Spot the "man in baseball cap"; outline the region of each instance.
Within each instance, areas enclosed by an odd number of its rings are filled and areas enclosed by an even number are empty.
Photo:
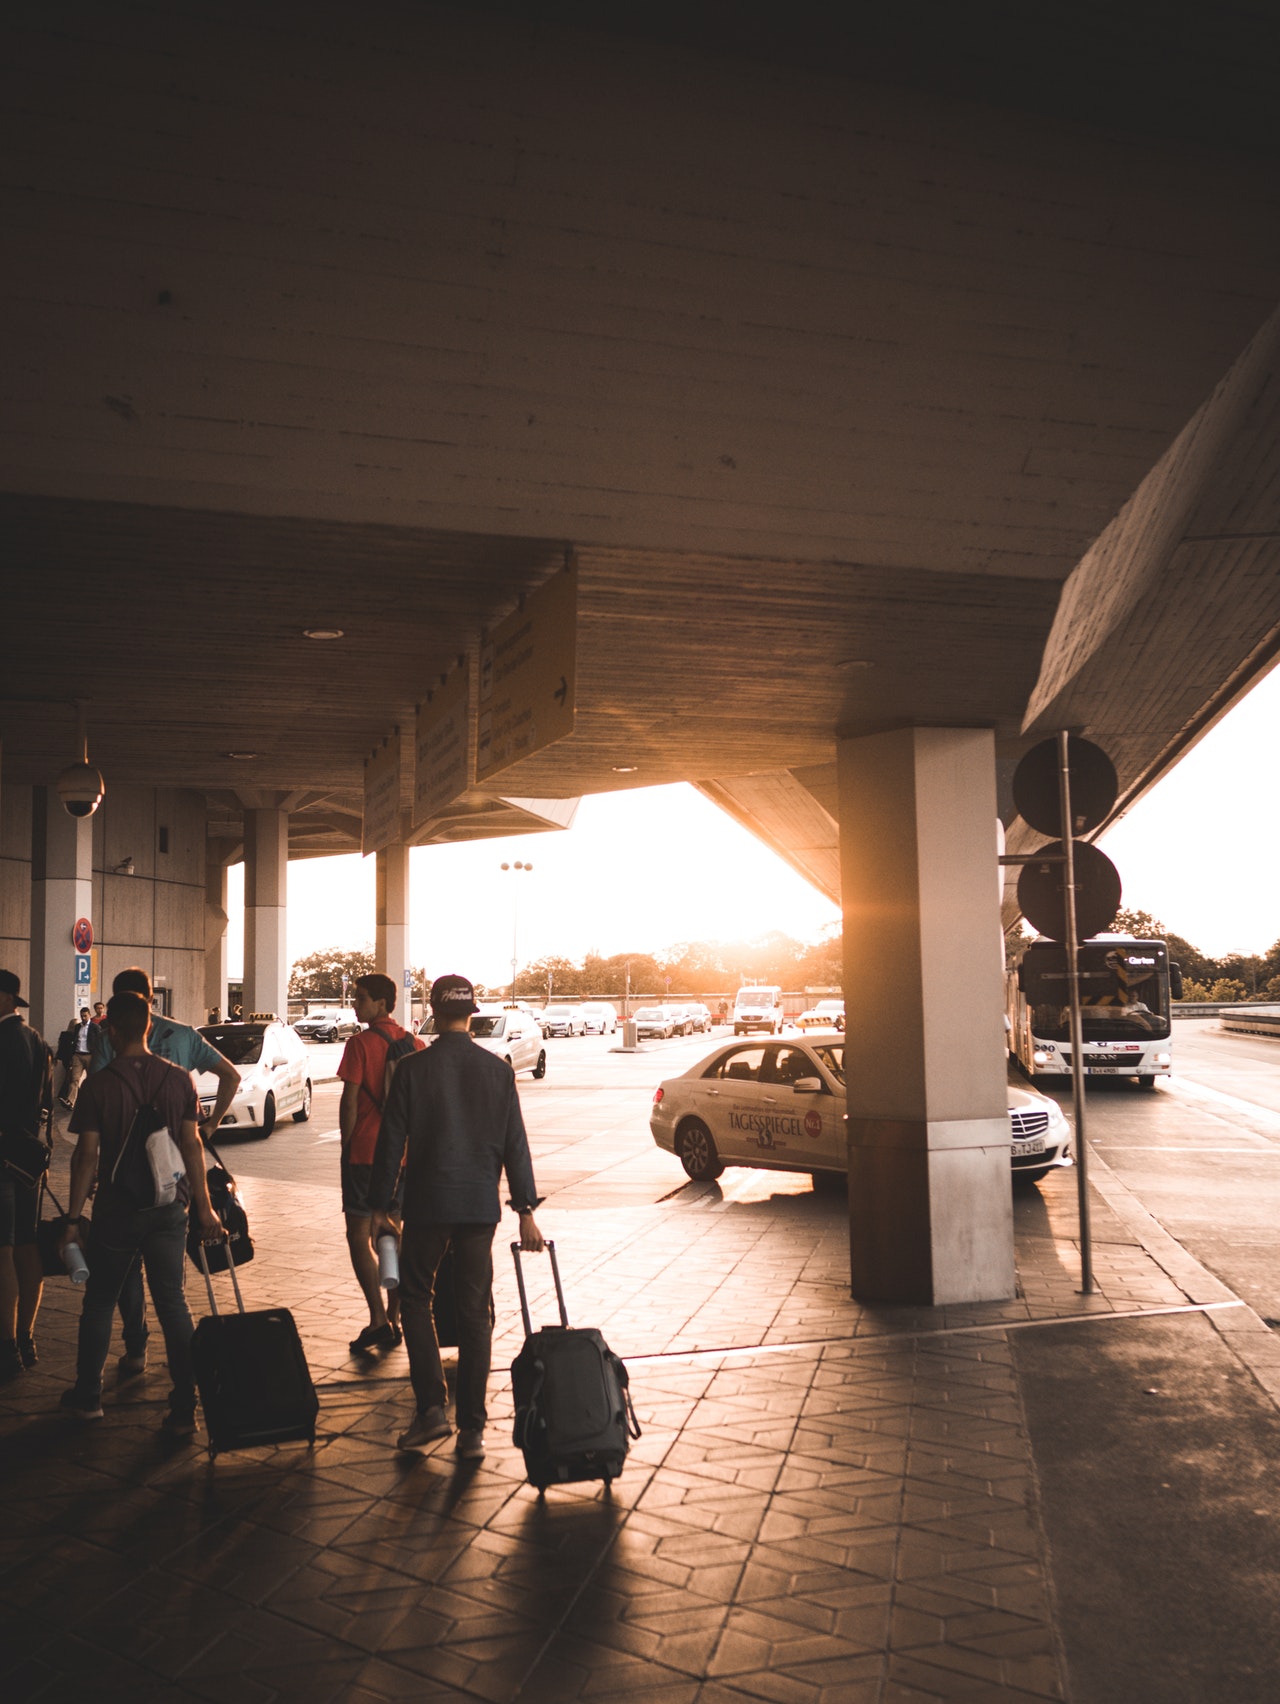
[[[448,1392],[431,1308],[436,1272],[446,1248],[453,1247],[459,1343],[455,1399],[458,1456],[471,1459],[483,1457],[487,1383],[491,1357],[492,1242],[502,1211],[498,1182],[505,1169],[522,1248],[536,1253],[545,1245],[532,1213],[539,1202],[513,1071],[506,1061],[471,1041],[470,1016],[478,1009],[472,982],[454,973],[436,979],[429,993],[437,1036],[432,1046],[399,1061],[387,1096],[368,1189],[373,1237],[395,1228],[388,1213],[404,1163],[403,1226],[400,1254],[401,1319],[417,1413],[397,1447],[416,1450],[452,1431],[446,1408]]]

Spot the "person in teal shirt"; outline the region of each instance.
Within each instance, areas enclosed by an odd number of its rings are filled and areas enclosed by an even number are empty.
[[[218,1077],[218,1090],[211,1112],[199,1122],[201,1139],[209,1142],[231,1104],[240,1083],[240,1072],[195,1029],[161,1014],[153,1018],[147,1042],[150,1052],[187,1071],[212,1073]],[[119,1307],[126,1349],[118,1364],[121,1377],[136,1377],[145,1372],[149,1334],[141,1262],[136,1260],[119,1295]],[[138,993],[150,1003],[153,995],[149,974],[140,967],[130,967],[113,978],[113,993]],[[90,1074],[105,1068],[115,1056],[105,1026],[92,1025]]]

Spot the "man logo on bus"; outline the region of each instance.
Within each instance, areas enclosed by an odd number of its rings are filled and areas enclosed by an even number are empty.
[[[821,1114],[816,1111],[812,1110],[805,1114],[804,1123],[805,1134],[812,1138],[816,1138],[822,1136],[823,1122]]]

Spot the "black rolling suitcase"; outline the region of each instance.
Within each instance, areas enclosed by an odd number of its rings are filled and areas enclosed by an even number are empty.
[[[293,1316],[286,1308],[245,1311],[234,1263],[229,1268],[239,1312],[219,1315],[203,1244],[199,1252],[213,1315],[198,1322],[191,1344],[193,1371],[202,1404],[211,1458],[220,1452],[303,1439],[314,1442],[319,1403]]]
[[[523,1452],[528,1479],[541,1493],[550,1484],[602,1480],[607,1488],[621,1472],[633,1437],[641,1435],[630,1398],[628,1374],[623,1362],[612,1352],[597,1329],[569,1327],[553,1241],[545,1245],[550,1258],[560,1314],[560,1324],[533,1331],[525,1290],[519,1243],[512,1244],[526,1340],[511,1369],[516,1413],[512,1440]]]

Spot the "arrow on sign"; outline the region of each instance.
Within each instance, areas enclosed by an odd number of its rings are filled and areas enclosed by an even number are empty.
[[[563,705],[567,702],[568,685],[566,677],[562,674],[559,688],[553,693],[553,697]]]

